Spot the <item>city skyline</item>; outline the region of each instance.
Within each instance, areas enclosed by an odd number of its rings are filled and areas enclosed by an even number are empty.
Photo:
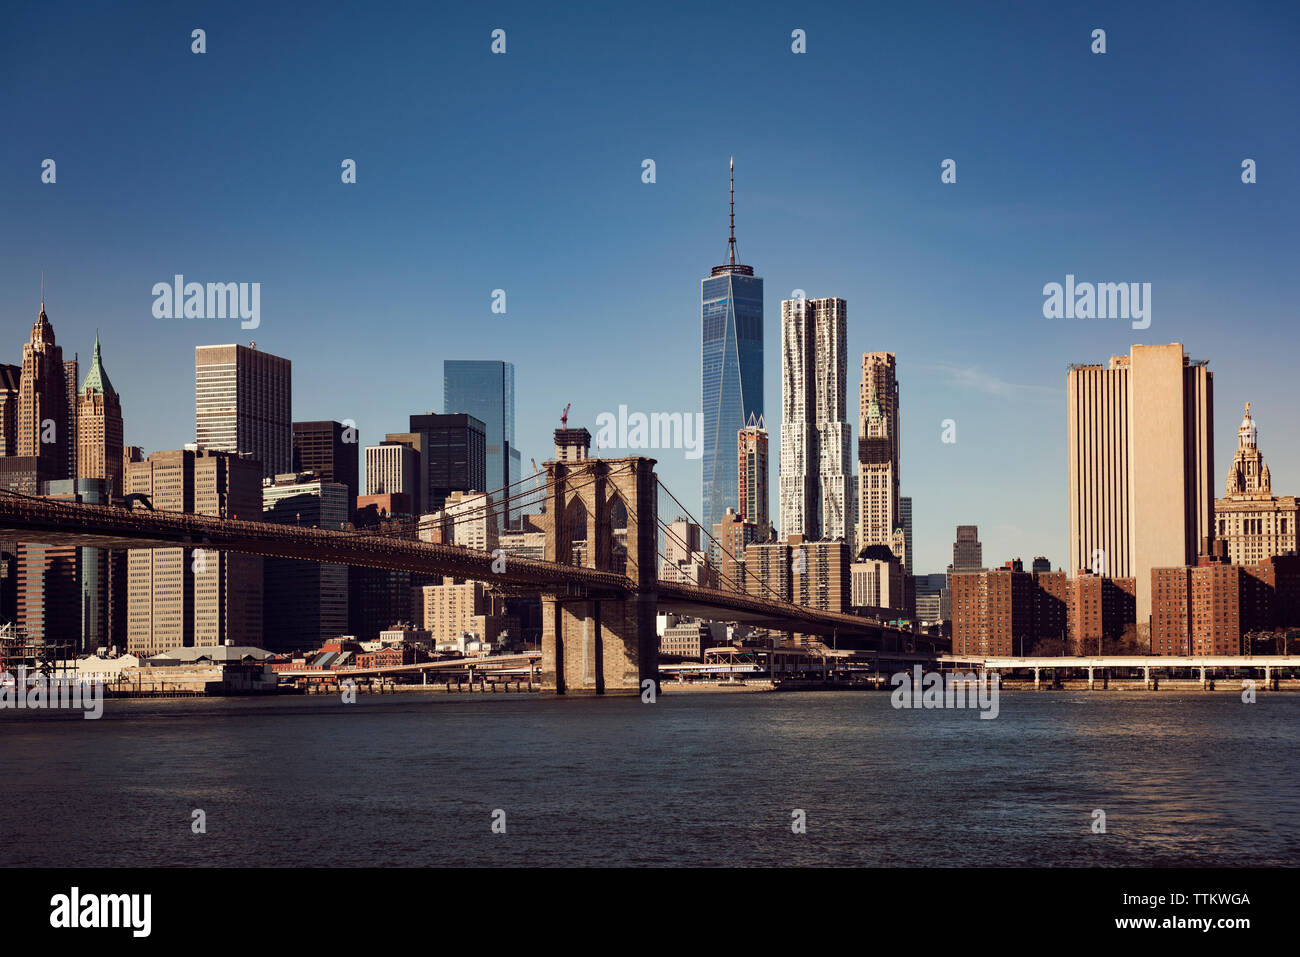
[[[1252,404],[1277,437],[1299,432],[1283,352],[1251,349],[1251,343],[1285,328],[1296,187],[1284,173],[1296,134],[1273,120],[1296,73],[1279,35],[1248,14],[1181,7],[1179,32],[1155,29],[1152,15],[1107,10],[1112,49],[1104,58],[1088,54],[1085,28],[1032,10],[1020,19],[1021,62],[987,63],[986,44],[1006,40],[973,14],[957,10],[929,25],[924,46],[895,15],[808,17],[809,55],[790,54],[788,15],[759,8],[719,63],[686,67],[661,92],[674,107],[725,70],[762,104],[761,121],[719,135],[703,117],[678,120],[642,103],[601,125],[595,148],[579,157],[537,120],[522,120],[531,152],[477,150],[472,163],[437,146],[440,128],[480,130],[493,109],[545,114],[551,96],[610,98],[570,74],[553,90],[525,90],[523,108],[508,105],[557,47],[585,45],[604,69],[650,96],[648,53],[614,54],[600,45],[610,24],[544,25],[524,11],[512,18],[510,54],[491,59],[484,26],[462,11],[450,15],[445,63],[437,65],[379,21],[365,24],[407,64],[390,75],[367,74],[328,104],[308,90],[321,37],[280,48],[285,15],[267,11],[236,49],[214,43],[208,57],[248,57],[269,72],[252,86],[200,78],[142,85],[145,71],[170,81],[190,74],[188,41],[107,72],[116,78],[88,94],[76,78],[103,69],[116,38],[167,33],[146,11],[84,15],[56,34],[42,21],[5,50],[16,81],[9,131],[24,148],[0,157],[11,191],[0,271],[0,301],[14,328],[6,362],[15,363],[46,270],[48,309],[65,353],[89,352],[98,326],[121,394],[128,442],[151,451],[176,448],[192,437],[193,407],[150,399],[189,391],[194,346],[251,339],[296,363],[295,419],[354,419],[365,444],[403,428],[408,414],[440,405],[426,369],[443,358],[491,357],[516,363],[522,456],[542,459],[563,406],[583,425],[622,403],[651,412],[695,409],[700,270],[717,259],[721,235],[719,169],[734,152],[743,173],[741,238],[765,277],[764,340],[778,342],[778,303],[796,288],[831,290],[856,305],[846,352],[894,351],[908,394],[901,439],[914,506],[915,572],[941,570],[955,524],[978,524],[991,561],[1042,554],[1066,567],[1064,367],[1151,343],[1182,342],[1187,353],[1210,360],[1221,410]],[[148,289],[180,272],[206,281],[262,281],[262,326],[244,333],[236,322],[154,319]],[[1153,282],[1153,324],[1143,331],[1113,320],[1047,320],[1041,315],[1043,285],[1067,276]],[[196,128],[169,161],[139,165],[119,144],[156,136],[156,116],[183,115],[190,98],[202,96],[263,147],[227,167],[214,162],[228,131]],[[393,116],[382,110],[351,121],[348,103],[388,103],[445,75],[472,77],[477,88],[434,126],[379,148]],[[843,138],[816,153],[768,138],[765,126],[792,115],[841,123]],[[867,118],[846,120],[809,92],[836,85],[892,91]],[[70,139],[53,118],[84,116],[126,88],[141,108],[110,132],[94,121]],[[686,38],[658,23],[644,27],[701,64],[721,15],[704,13]],[[1280,442],[1268,452],[1276,491],[1289,495],[1300,483],[1300,450]],[[638,326],[637,364],[672,376],[629,376],[610,330]],[[660,471],[675,489],[698,488],[699,462],[660,453]],[[1156,71],[1205,95],[1167,102],[1135,78]],[[876,35],[905,37],[905,50],[868,65],[853,50]],[[580,389],[561,369],[575,337],[593,342]],[[1232,455],[1238,417],[1220,415],[1214,431],[1220,463]],[[1107,116],[1101,139],[1078,139],[1076,115]],[[571,278],[580,272],[596,310],[575,309]],[[270,125],[252,103],[302,104]],[[355,187],[338,183],[338,164],[355,155],[360,167]],[[1248,155],[1260,163],[1259,183],[1241,184],[1239,164]],[[780,371],[768,349],[764,392],[776,396]],[[43,157],[59,161],[57,184],[39,182]],[[940,184],[940,161],[956,158],[958,183]],[[506,289],[508,312],[491,313],[491,290]],[[980,82],[954,88],[951,70],[970,70]],[[377,239],[368,252],[338,237],[359,234]],[[943,112],[947,140],[932,136],[932,111]],[[1045,78],[1027,95],[1020,80],[1026,68]],[[656,159],[656,182],[641,182],[643,157]],[[956,444],[940,442],[943,420],[956,420]],[[320,37],[338,36],[342,21],[324,17]],[[980,477],[966,489],[950,489],[951,475]],[[85,226],[112,222],[113,244]],[[429,178],[422,150],[446,172]]]

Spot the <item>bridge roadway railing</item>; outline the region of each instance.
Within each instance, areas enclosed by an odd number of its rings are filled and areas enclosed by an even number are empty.
[[[348,531],[250,521],[189,513],[61,502],[9,493],[0,495],[0,536],[49,544],[98,544],[106,548],[203,548],[264,556],[448,575],[507,585],[529,585],[560,594],[578,593],[582,598],[625,597],[636,591],[634,583],[622,574],[534,559],[507,557],[504,572],[493,572],[494,554],[450,545]],[[677,583],[657,582],[655,588],[661,600],[676,601],[706,610],[735,612],[753,619],[795,625],[809,632],[829,634],[833,632],[878,634],[895,630],[876,620],[847,614],[823,611],[780,600]]]
[[[257,522],[186,513],[69,503],[12,495],[0,495],[0,536],[49,544],[96,544],[109,548],[206,548],[247,554],[457,576],[506,584],[529,584],[564,592],[574,585],[596,594],[625,594],[632,590],[632,583],[621,574],[524,558],[509,557],[504,572],[493,572],[494,554],[457,546],[335,530]]]

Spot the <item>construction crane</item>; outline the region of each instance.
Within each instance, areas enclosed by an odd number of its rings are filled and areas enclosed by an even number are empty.
[[[562,414],[561,419],[562,428],[567,429],[567,424],[568,414],[571,407],[571,403],[567,403],[565,408]]]

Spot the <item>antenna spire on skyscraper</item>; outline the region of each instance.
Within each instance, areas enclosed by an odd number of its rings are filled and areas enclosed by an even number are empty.
[[[730,160],[730,232],[728,248],[729,248],[729,263],[734,266],[736,263],[736,242],[734,230],[734,155]]]

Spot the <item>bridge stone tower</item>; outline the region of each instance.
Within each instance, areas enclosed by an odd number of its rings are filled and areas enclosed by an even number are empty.
[[[658,641],[656,632],[658,531],[655,460],[643,457],[598,459],[588,458],[591,436],[587,429],[555,430],[556,460],[546,462],[546,514],[537,521],[545,530],[545,558],[549,561],[580,566],[627,576],[635,590],[598,595],[577,584],[567,592],[543,594],[541,689],[544,695],[640,695],[646,678],[658,682]]]

